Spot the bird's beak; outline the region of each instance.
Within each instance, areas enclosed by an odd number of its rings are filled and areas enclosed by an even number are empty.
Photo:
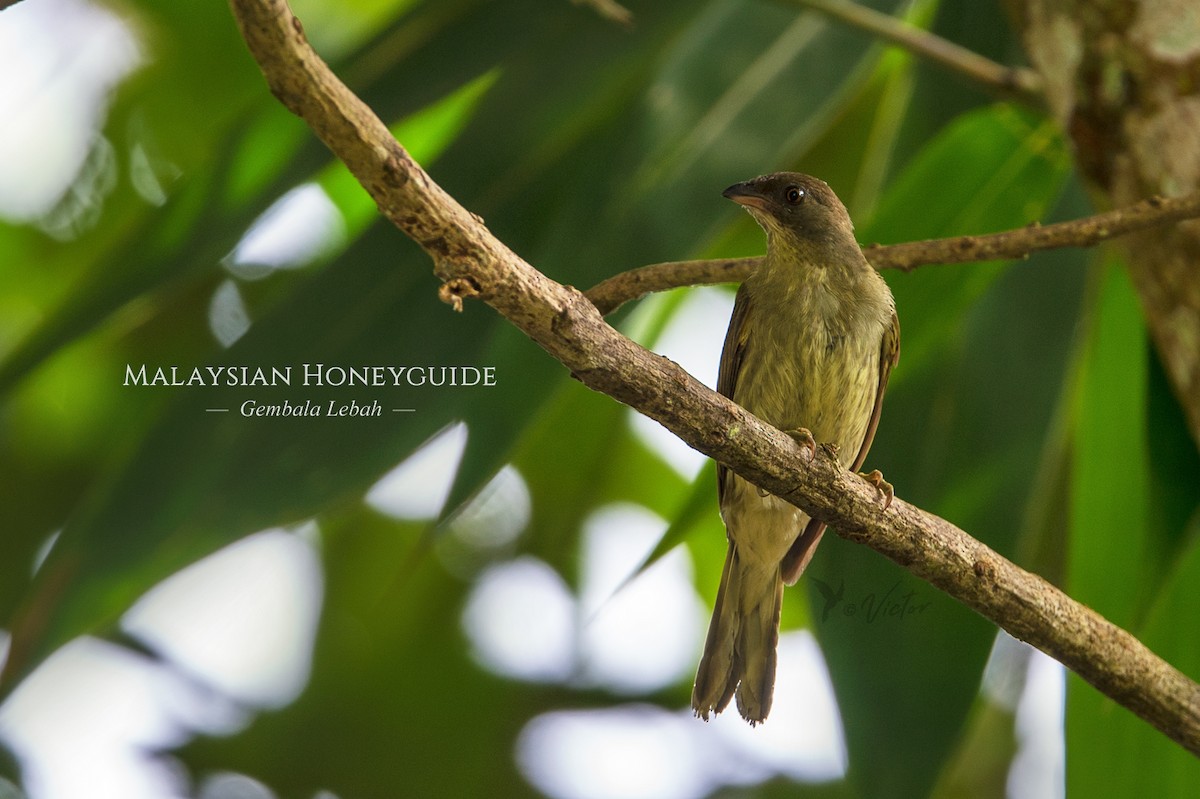
[[[750,183],[737,183],[723,191],[723,196],[743,206],[764,211],[768,210],[766,198]]]

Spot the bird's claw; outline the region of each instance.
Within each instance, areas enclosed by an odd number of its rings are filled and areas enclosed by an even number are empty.
[[[808,452],[807,462],[811,462],[815,459],[817,447],[817,443],[811,432],[806,428],[799,428],[785,431],[795,442]]]
[[[799,428],[783,431],[788,435],[808,454],[806,461],[810,463],[814,460],[816,455],[817,443],[809,430],[805,428]],[[757,491],[759,497],[769,497],[771,493],[759,487]]]
[[[859,472],[859,476],[875,487],[881,497],[884,501],[883,506],[885,510],[890,506],[894,497],[894,487],[885,480],[880,470],[876,469],[868,473]]]

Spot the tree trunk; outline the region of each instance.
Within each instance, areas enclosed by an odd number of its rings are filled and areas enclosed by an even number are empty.
[[[1191,0],[1006,0],[1024,41],[1032,66],[1043,75],[1047,104],[1073,144],[1079,170],[1099,202],[1118,207],[1155,195],[1179,196],[1200,186],[1200,5]],[[1200,222],[1187,222],[1125,239],[1129,268],[1163,364],[1186,415],[1193,438],[1200,445]]]

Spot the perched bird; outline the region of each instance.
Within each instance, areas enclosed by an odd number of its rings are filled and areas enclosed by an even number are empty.
[[[738,291],[720,362],[717,390],[765,421],[787,432],[814,454],[817,442],[837,453],[844,464],[859,470],[873,439],[889,374],[899,355],[899,325],[890,288],[860,252],[846,208],[826,183],[808,175],[784,172],[767,175],[728,187],[723,195],[746,208],[767,234],[767,259]],[[783,587],[795,583],[811,558],[826,526],[792,505],[756,487],[722,466],[718,466],[719,503],[730,543],[692,699],[695,714],[704,719],[723,710],[736,694],[738,711],[752,725],[764,721],[771,708]],[[891,490],[877,470],[865,476],[890,499]]]

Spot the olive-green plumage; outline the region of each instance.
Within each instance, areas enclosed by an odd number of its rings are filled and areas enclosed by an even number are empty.
[[[865,259],[855,239],[849,214],[831,189],[821,180],[798,173],[775,173],[729,187],[723,194],[746,208],[767,233],[767,260],[739,289],[721,359],[717,390],[770,424],[802,438],[807,431],[821,445],[834,445],[844,465],[859,469],[873,437],[888,376],[899,354],[899,330],[893,298],[884,280]],[[730,546],[693,694],[693,709],[702,719],[722,711],[736,694],[739,713],[753,725],[765,719],[771,707],[783,586],[795,582],[812,556],[825,528],[789,503],[759,490],[721,465],[718,470],[720,508]]]

